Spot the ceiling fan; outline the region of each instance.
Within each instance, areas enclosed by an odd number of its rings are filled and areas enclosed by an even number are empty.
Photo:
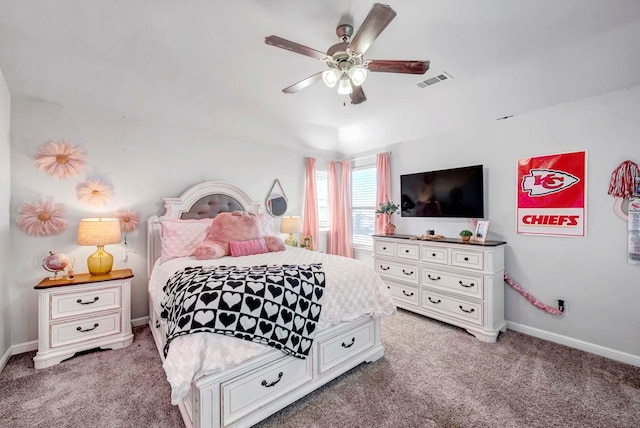
[[[338,93],[350,95],[352,104],[359,104],[367,99],[361,86],[369,72],[385,72],[411,74],[424,74],[429,68],[429,61],[389,60],[364,60],[363,55],[375,40],[395,17],[396,13],[390,6],[381,4],[375,2],[353,39],[353,26],[346,24],[342,24],[337,27],[336,32],[341,41],[328,49],[326,53],[273,35],[264,38],[266,44],[318,59],[326,63],[329,69],[310,76],[282,90],[285,93],[294,93],[311,85],[322,79],[328,87],[338,86]]]

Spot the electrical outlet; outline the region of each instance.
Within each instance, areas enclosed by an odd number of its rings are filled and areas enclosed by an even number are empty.
[[[567,304],[566,300],[560,299],[558,299],[558,308],[562,310],[561,316],[567,316]]]

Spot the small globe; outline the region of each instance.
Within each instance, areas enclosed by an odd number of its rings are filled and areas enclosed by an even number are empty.
[[[49,256],[48,256],[43,259],[42,265],[44,269],[55,274],[63,270],[67,267],[69,263],[69,259],[65,254],[57,253],[50,252]]]

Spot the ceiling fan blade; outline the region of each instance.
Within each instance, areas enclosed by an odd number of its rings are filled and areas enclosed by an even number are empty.
[[[359,104],[367,100],[367,99],[362,88],[362,86],[357,86],[353,85],[353,90],[351,94],[350,93],[351,100],[351,104]]]
[[[288,50],[292,52],[297,53],[308,56],[318,59],[323,60],[328,57],[326,53],[308,47],[282,38],[277,36],[272,35],[265,37],[265,43],[272,46],[277,47]]]
[[[287,93],[294,93],[309,86],[314,83],[322,79],[322,72],[319,72],[302,80],[282,90],[282,92]]]
[[[392,60],[371,60],[367,62],[367,69],[372,72],[385,72],[411,74],[424,74],[429,69],[430,61],[414,61]]]
[[[356,34],[351,41],[348,47],[348,51],[355,56],[361,56],[370,47],[373,42],[396,16],[396,12],[389,6],[375,3],[372,7]]]

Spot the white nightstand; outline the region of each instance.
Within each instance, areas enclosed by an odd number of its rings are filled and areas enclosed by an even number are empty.
[[[38,291],[39,305],[38,351],[34,359],[35,369],[49,367],[71,357],[78,352],[95,348],[117,349],[130,345],[133,340],[130,317],[130,294],[132,273],[131,269],[113,270],[107,275],[91,275],[87,273],[78,274],[72,279],[44,280],[34,287]]]

